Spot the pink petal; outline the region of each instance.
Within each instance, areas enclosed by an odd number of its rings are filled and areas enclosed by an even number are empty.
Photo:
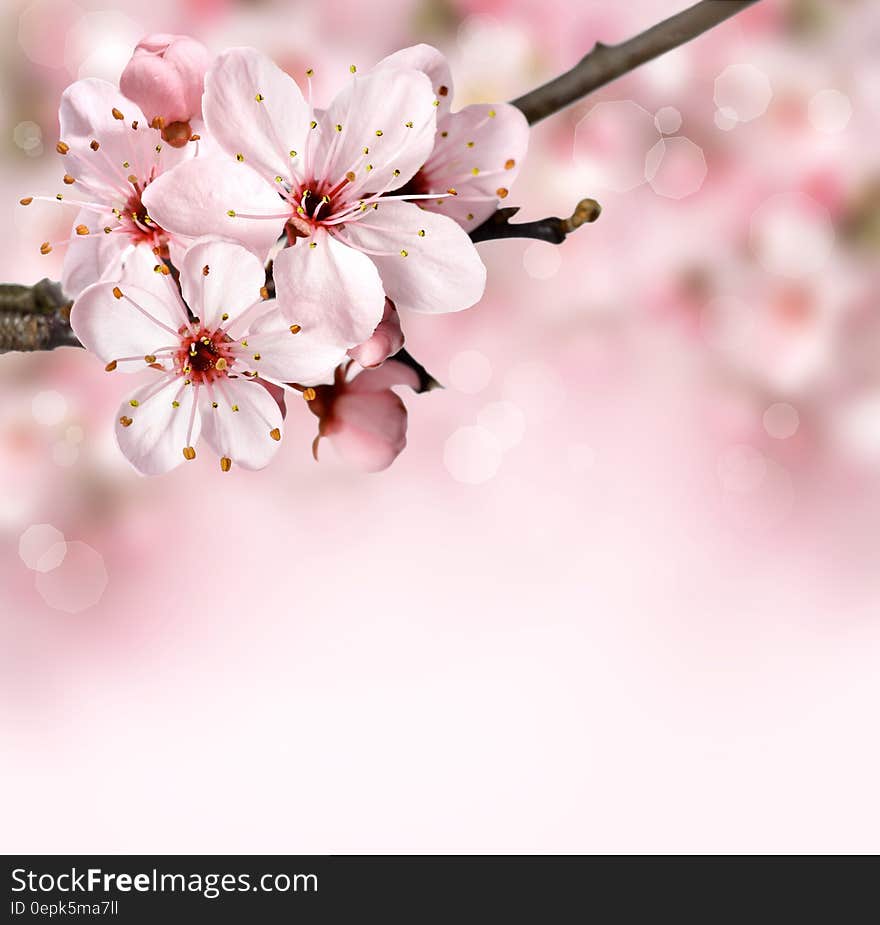
[[[399,315],[391,301],[386,299],[383,318],[369,339],[362,344],[349,350],[347,354],[361,366],[366,368],[379,366],[389,357],[398,352],[404,346],[404,337],[401,326]]]
[[[303,157],[306,136],[312,116],[310,108],[295,81],[266,56],[251,48],[233,48],[223,53],[207,74],[203,102],[204,116],[210,132],[230,155],[243,155],[244,161],[272,183],[277,175],[291,180]]]
[[[336,344],[346,349],[361,343],[369,337],[381,319],[384,307],[385,297],[377,268],[369,258],[336,240],[320,228],[310,239],[297,239],[296,245],[280,251],[274,263],[274,276],[278,305],[289,323],[299,324],[303,332],[325,343]]]
[[[371,393],[343,393],[334,402],[332,419],[326,427],[321,428],[322,435],[330,438],[335,448],[342,458],[351,465],[368,472],[381,471],[389,466],[406,446],[407,411],[401,399],[390,390]]]
[[[451,72],[446,58],[438,49],[426,44],[419,44],[398,51],[383,59],[376,65],[375,69],[388,67],[395,68],[413,69],[421,71],[429,77],[434,92],[439,103],[437,110],[438,119],[449,111],[453,95],[453,85]]]
[[[128,460],[143,475],[158,475],[169,471],[184,461],[183,450],[187,445],[187,436],[194,398],[194,388],[183,386],[182,380],[174,376],[168,376],[158,382],[154,381],[137,390],[120,407],[117,415],[115,431],[119,447]],[[195,445],[199,431],[199,415],[197,410],[190,445]],[[179,407],[174,408],[173,401],[179,402]],[[131,401],[137,402],[137,406],[132,406]]]
[[[235,319],[262,299],[261,289],[265,284],[265,270],[262,262],[249,251],[239,244],[225,241],[208,239],[196,243],[187,251],[180,269],[180,282],[184,301],[205,327],[212,330],[227,322],[231,325]]]
[[[70,321],[74,332],[85,347],[106,363],[130,356],[136,357],[149,355],[164,346],[173,346],[176,342],[174,333],[182,323],[181,311],[172,303],[171,297],[163,301],[150,291],[124,283],[118,287],[152,317],[147,317],[125,298],[117,299],[113,293],[116,283],[100,282],[86,289],[73,304]],[[126,363],[119,365],[119,371],[140,372],[145,366]]]
[[[260,469],[268,465],[280,446],[280,442],[270,437],[270,431],[283,429],[283,421],[280,409],[272,395],[258,383],[249,380],[227,378],[214,387],[212,392],[202,389],[201,402],[202,436],[217,455],[230,458],[234,464],[246,469]],[[212,396],[218,407],[212,407]],[[240,410],[233,411],[233,405]]]
[[[448,115],[439,122],[436,147],[420,172],[419,183],[432,191],[442,192],[453,187],[459,195],[441,200],[427,200],[422,203],[425,208],[452,217],[468,230],[480,224],[494,212],[516,178],[526,155],[529,133],[528,121],[517,108],[508,104],[480,105],[467,106],[457,113]]]
[[[291,331],[289,322],[279,310],[274,309],[275,299],[266,304],[273,306],[252,324],[247,333],[248,346],[251,356],[248,365],[262,375],[286,383],[297,383],[303,385],[314,385],[332,382],[335,369],[345,359],[345,347],[341,344],[323,339],[313,330],[306,328],[295,333]],[[255,354],[261,357],[259,361],[254,359]]]
[[[435,98],[427,77],[418,71],[385,68],[350,80],[320,119],[318,144],[312,160],[314,176],[334,184],[343,180],[349,171],[356,173],[356,180],[344,188],[343,194],[348,202],[355,202],[361,193],[402,187],[416,172],[432,151],[436,124]],[[370,151],[368,155],[362,154],[365,147]],[[337,124],[342,126],[342,132],[336,130]]]
[[[255,220],[228,216],[228,210],[261,214],[282,213],[284,204],[275,190],[256,173],[245,165],[225,156],[216,155],[209,157],[198,157],[181,164],[159,177],[147,187],[142,199],[150,215],[161,227],[174,233],[194,237],[215,235],[239,241],[261,259],[265,259],[270,249],[280,236],[285,220]]]
[[[405,385],[415,390],[419,388],[419,378],[416,372],[404,363],[392,360],[388,360],[379,367],[365,370],[357,375],[349,382],[345,384],[345,388],[348,393],[373,393],[389,389],[394,386]]]
[[[411,203],[399,201],[381,202],[378,209],[369,211],[363,219],[348,223],[339,239],[370,253],[379,270],[386,294],[398,308],[431,313],[455,312],[468,308],[480,299],[485,287],[486,271],[474,245],[462,228],[451,219],[424,210]]]
[[[127,185],[127,170],[122,167],[123,162],[146,165],[156,162],[155,145],[161,141],[160,133],[149,128],[145,116],[137,105],[125,97],[110,83],[96,78],[89,78],[74,82],[63,92],[59,110],[60,138],[70,149],[63,159],[66,172],[88,185],[93,194],[86,193],[86,198],[93,200],[96,194],[104,203],[116,200]],[[113,108],[122,113],[124,117],[121,121],[113,116]],[[98,150],[92,150],[91,143],[96,140],[100,143]],[[130,127],[133,121],[140,123],[137,132]]]

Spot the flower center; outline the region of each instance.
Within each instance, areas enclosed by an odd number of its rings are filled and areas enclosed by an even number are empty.
[[[133,189],[119,218],[125,227],[126,233],[137,243],[147,242],[154,246],[163,247],[167,245],[168,234],[149,217],[147,210],[142,201],[142,194],[146,186],[146,182],[143,187],[139,184],[133,183]]]
[[[236,361],[232,350],[233,342],[223,331],[210,332],[203,329],[194,335],[187,335],[181,342],[181,347],[176,356],[176,365],[180,374],[189,378],[195,383],[210,383],[221,377],[226,376]]]

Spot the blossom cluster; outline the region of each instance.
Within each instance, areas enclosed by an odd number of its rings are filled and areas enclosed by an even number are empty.
[[[117,86],[98,79],[78,80],[63,93],[59,115],[65,191],[53,197],[25,197],[66,203],[78,209],[69,241],[41,244],[43,254],[66,244],[62,283],[73,301],[70,325],[85,347],[100,358],[107,371],[149,376],[119,408],[115,427],[119,448],[140,473],[160,474],[195,456],[199,438],[219,457],[221,470],[262,468],[271,461],[283,437],[287,396],[302,396],[319,419],[314,455],[322,438],[331,440],[342,457],[367,471],[387,468],[405,446],[406,408],[391,388],[406,384],[418,391],[421,378],[404,352],[401,319],[407,312],[440,313],[467,309],[482,297],[487,272],[468,233],[491,215],[517,175],[529,138],[524,116],[510,104],[473,105],[452,112],[452,77],[442,53],[424,44],[396,52],[362,75],[353,64],[338,94],[322,109],[313,101],[311,69],[305,73],[305,88],[255,48],[232,48],[215,57],[189,36],[157,35],[142,39]]]

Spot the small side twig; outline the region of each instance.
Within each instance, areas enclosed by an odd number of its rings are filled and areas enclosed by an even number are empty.
[[[419,381],[418,388],[414,391],[421,393],[432,390],[436,388],[443,388],[440,382],[431,375],[422,364],[417,361],[404,347],[396,353],[390,359],[406,365],[417,374]]]
[[[584,199],[579,203],[571,216],[567,218],[551,217],[529,222],[511,224],[510,219],[519,212],[518,206],[499,209],[482,224],[469,233],[471,238],[475,243],[491,240],[510,238],[528,238],[541,240],[554,244],[561,244],[569,234],[584,224],[594,222],[601,213],[601,206],[593,199]]]
[[[15,351],[47,351],[63,346],[81,346],[69,326],[71,301],[65,297],[58,283],[45,279],[32,286],[9,284],[0,284],[0,353]]]
[[[692,6],[618,45],[606,45],[600,42],[574,67],[545,84],[512,101],[533,124],[561,110],[615,79],[683,44],[756,3],[759,0],[702,0]]]

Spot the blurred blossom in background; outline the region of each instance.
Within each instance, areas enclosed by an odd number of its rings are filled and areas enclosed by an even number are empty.
[[[516,240],[480,245],[490,276],[484,301],[462,315],[405,317],[408,347],[447,388],[405,399],[410,419],[408,448],[388,471],[369,476],[310,458],[316,423],[306,407],[292,407],[280,459],[266,472],[223,475],[207,457],[156,480],[139,479],[114,446],[112,419],[121,393],[84,351],[0,357],[0,666],[5,852],[878,851],[880,844],[878,515],[880,511],[880,106],[880,15],[874,0],[768,0],[537,126],[511,201],[526,219],[567,214],[583,195],[600,199],[604,215],[559,246]],[[338,86],[352,62],[364,68],[402,45],[429,41],[451,57],[457,104],[511,99],[573,64],[595,41],[618,42],[688,5],[682,0],[585,1],[201,0],[5,0],[0,15],[0,127],[4,210],[0,281],[28,283],[60,276],[61,253],[40,256],[39,242],[65,238],[72,215],[50,206],[17,209],[19,197],[58,186],[57,101],[66,84],[84,76],[115,80],[145,33],[191,33],[213,50],[253,43],[297,76],[314,66],[319,100]]]

